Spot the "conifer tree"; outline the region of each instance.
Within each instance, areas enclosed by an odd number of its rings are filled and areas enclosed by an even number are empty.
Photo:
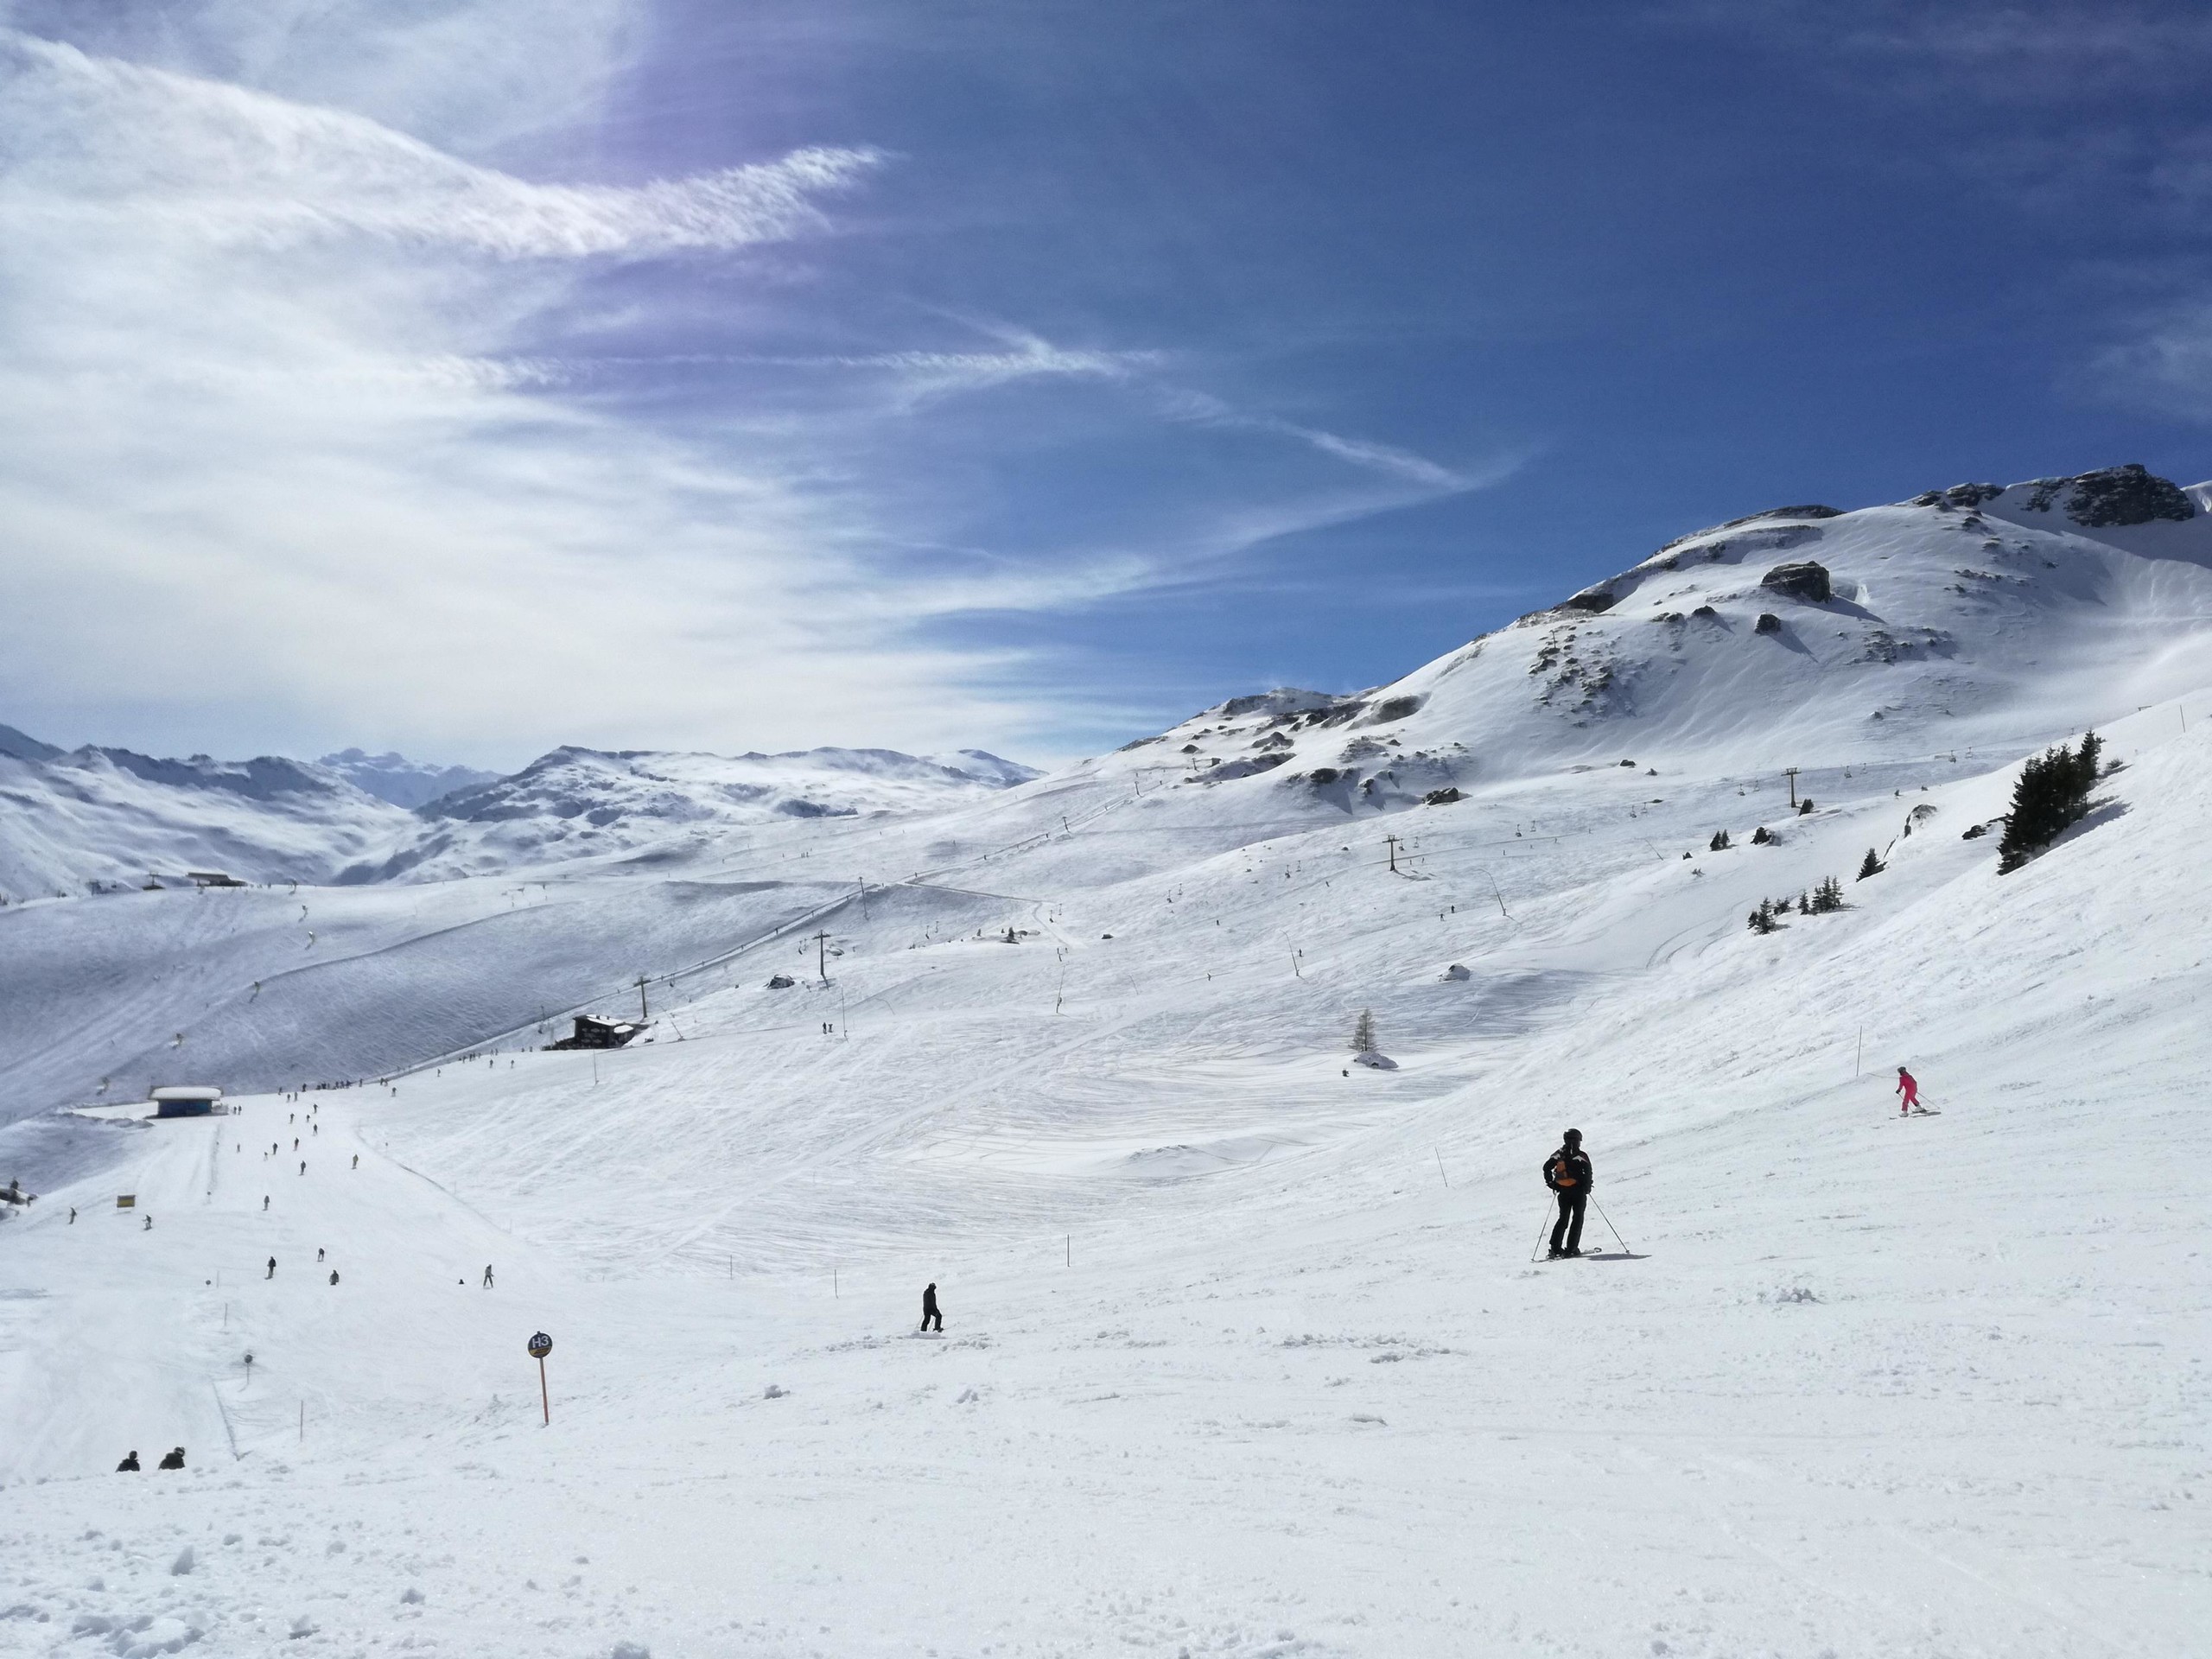
[[[2084,734],[2075,758],[2075,774],[2077,780],[2083,814],[2088,810],[2088,797],[2099,778],[2101,767],[2101,741],[2091,731]]]
[[[2093,732],[2085,734],[2078,750],[2062,745],[2024,763],[1999,848],[1999,873],[2007,873],[2023,865],[2088,812],[2090,794],[2101,769],[2101,742]]]
[[[1880,860],[1874,849],[1869,848],[1855,880],[1863,880],[1883,872],[1886,867]]]
[[[1351,1046],[1355,1053],[1368,1053],[1375,1052],[1376,1046],[1373,1015],[1370,1010],[1363,1010],[1357,1018]]]

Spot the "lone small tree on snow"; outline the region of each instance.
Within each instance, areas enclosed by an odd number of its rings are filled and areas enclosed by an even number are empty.
[[[1748,923],[1751,931],[1762,935],[1770,934],[1777,930],[1774,907],[1770,900],[1762,898],[1756,908],[1749,913]]]
[[[1375,1052],[1376,1048],[1374,1020],[1371,1010],[1363,1010],[1356,1020],[1350,1047],[1356,1053],[1368,1053]]]
[[[1869,848],[1855,880],[1863,880],[1884,872],[1886,867],[1881,861],[1873,849]]]

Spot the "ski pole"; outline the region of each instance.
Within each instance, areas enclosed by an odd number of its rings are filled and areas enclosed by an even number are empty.
[[[1537,1261],[1542,1251],[1546,1224],[1550,1220],[1550,1212],[1548,1205],[1543,1219],[1540,1221],[1540,1229],[1535,1249],[1530,1259],[1532,1264]]]
[[[1597,1205],[1592,1194],[1592,1206],[1598,1208],[1600,1216],[1605,1221],[1608,1230],[1613,1231],[1617,1242],[1624,1254],[1634,1255],[1633,1251],[1626,1244],[1603,1211],[1601,1206]]]

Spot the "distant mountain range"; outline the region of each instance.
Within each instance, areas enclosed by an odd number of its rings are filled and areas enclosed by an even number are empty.
[[[633,852],[674,836],[691,839],[716,823],[922,810],[1012,786],[1040,774],[980,750],[924,759],[888,751],[830,749],[732,757],[558,748],[511,777],[348,749],[312,763],[268,755],[242,761],[149,757],[126,749],[89,746],[68,751],[0,726],[0,898],[10,902],[181,880],[188,870],[218,870],[244,881],[358,882],[482,874]]]
[[[383,801],[412,810],[454,791],[494,781],[501,775],[461,766],[441,766],[412,761],[393,751],[372,757],[355,747],[322,756],[317,763],[343,777],[365,792]]]

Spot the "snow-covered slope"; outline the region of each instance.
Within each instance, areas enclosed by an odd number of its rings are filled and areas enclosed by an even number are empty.
[[[45,758],[0,754],[0,898],[9,900],[139,887],[151,876],[175,882],[190,869],[222,871],[243,880],[319,882],[415,828],[410,814],[365,793],[327,767],[271,756],[226,763],[200,755],[181,760],[156,759],[121,749],[88,747]]]
[[[410,810],[456,790],[495,781],[499,774],[465,766],[413,761],[394,751],[372,756],[354,747],[321,757],[319,764],[336,772],[375,798]]]
[[[721,796],[728,764],[568,753],[451,819],[441,858],[550,859],[536,880],[503,875],[283,892],[128,893],[0,911],[0,1093],[19,1104],[172,1082],[365,1081],[200,1123],[41,1116],[0,1131],[0,1159],[43,1196],[0,1219],[1,1637],[38,1653],[498,1651],[668,1655],[1720,1656],[2190,1656],[2212,1623],[2201,1506],[2212,1501],[2212,1250],[2208,823],[2212,816],[2212,588],[2201,500],[2126,473],[1952,491],[1892,507],[1767,514],[1688,537],[1591,592],[1357,698],[1289,691],[1228,702],[1159,739],[1010,789],[957,785],[935,810],[876,811],[911,777],[856,767],[849,817]],[[2088,817],[2023,870],[1999,876],[1991,823],[2024,755],[2094,723],[2117,762]],[[1597,1160],[1595,1260],[1532,1265],[1550,1209],[1535,1167],[1572,1121]],[[645,977],[651,1040],[612,1055],[536,1050],[564,1007],[627,1008]],[[1755,934],[1745,912],[1834,875],[1849,906]],[[1942,1115],[1899,1119],[1890,1080],[1905,1062]],[[1344,1040],[1366,1010],[1394,1068],[1355,1066]],[[550,1427],[523,1343],[551,1332]],[[944,1341],[910,1335],[925,1282],[946,1306]],[[568,804],[603,841],[531,839]]]
[[[0,1225],[0,1404],[11,1623],[30,1652],[454,1650],[614,1654],[1447,1656],[2187,1656],[2212,1620],[2197,1507],[2212,1500],[2212,1268],[2202,1219],[2212,1195],[2203,825],[2212,816],[2212,689],[2113,721],[2103,806],[2044,857],[2003,878],[1977,825],[2003,807],[2010,772],[1936,756],[1833,770],[1814,814],[1790,813],[1779,777],[1685,766],[1620,797],[1616,767],[1483,785],[1447,813],[1298,827],[1218,851],[1164,786],[1031,839],[971,849],[987,826],[1052,810],[1046,785],[933,822],[785,823],[841,868],[936,844],[963,858],[832,914],[827,983],[796,929],[690,989],[654,1045],[610,1055],[509,1052],[353,1090],[248,1101],[240,1118],[103,1130],[118,1158]],[[1535,1165],[1572,1120],[1597,1160],[1596,1260],[1530,1266],[1548,1202]],[[1841,912],[1748,932],[1750,903],[1852,870],[1869,844],[1889,857]],[[1343,1038],[1365,1007],[1398,1069],[1351,1066]],[[1904,1061],[1942,1115],[1899,1121],[1886,1074]],[[925,1281],[947,1309],[943,1342],[910,1335]],[[524,1342],[551,1332],[550,1427]],[[454,887],[353,892],[361,903],[420,902]]]

